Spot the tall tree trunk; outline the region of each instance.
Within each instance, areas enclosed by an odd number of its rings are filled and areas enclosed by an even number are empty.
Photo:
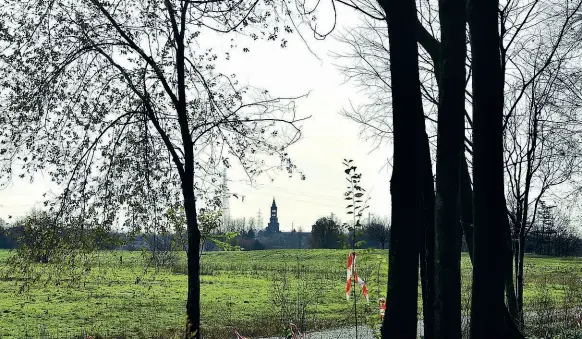
[[[505,244],[503,218],[507,218],[504,193],[502,128],[503,112],[503,88],[501,84],[502,75],[500,58],[498,24],[498,1],[482,0],[469,0],[469,11],[468,20],[469,24],[472,56],[473,84],[473,158],[474,202],[474,240],[471,327],[470,333],[472,339],[508,338],[509,334],[505,326],[504,307],[504,292],[505,284],[504,266],[505,253],[499,250]]]
[[[525,245],[526,239],[524,230],[522,230],[519,235],[519,239],[517,249],[515,256],[519,259],[517,260],[518,264],[515,268],[516,272],[516,293],[518,321],[523,330],[524,319],[523,308],[523,293],[524,281],[523,277],[524,269],[524,265]]]
[[[188,242],[187,260],[188,266],[188,293],[186,306],[187,322],[185,338],[201,339],[200,320],[200,249],[201,235],[198,225],[194,187],[194,152],[188,117],[186,92],[185,71],[185,54],[184,35],[179,32],[178,28],[169,5],[168,6],[172,19],[175,32],[176,56],[176,68],[178,95],[178,100],[176,107],[182,142],[184,157],[184,167],[181,175],[182,189],[187,226]],[[181,32],[183,33],[185,29],[185,17],[182,17],[180,21]],[[184,4],[184,11],[187,5],[188,4]]]
[[[473,235],[474,231],[473,224],[473,194],[470,174],[466,158],[463,156],[461,163],[461,171],[460,194],[461,225],[471,262],[473,262],[474,237]]]
[[[527,220],[527,206],[521,207],[523,202],[518,202],[517,215],[515,222],[516,226],[514,230],[515,242],[515,252],[513,256],[513,260],[515,264],[512,268],[515,279],[514,293],[516,297],[516,313],[513,314],[522,329],[523,327],[523,309],[522,305],[523,301],[523,262],[525,247],[525,220]],[[528,194],[526,190],[524,200],[527,198]],[[528,184],[528,180],[526,180],[526,187]]]
[[[184,180],[182,189],[184,198],[184,205],[187,222],[188,244],[187,258],[188,270],[188,286],[186,310],[187,316],[187,321],[186,338],[201,338],[200,329],[200,258],[199,254],[200,246],[200,232],[198,228],[196,206],[195,201],[193,180]]]
[[[459,210],[459,196],[461,161],[464,151],[465,75],[466,45],[466,4],[465,0],[439,0],[439,14],[441,26],[441,67],[439,93],[436,190],[435,209],[436,251],[435,338],[450,339],[461,338],[461,267],[460,263],[461,241],[461,230]]]
[[[519,314],[517,300],[513,278],[513,269],[512,260],[513,256],[510,254],[507,258],[507,262],[505,265],[505,288],[507,307],[512,319],[517,326],[522,329],[521,322]]]
[[[423,136],[422,143],[423,150],[422,155],[424,175],[422,177],[422,192],[424,215],[424,229],[419,238],[420,263],[423,312],[424,334],[425,339],[434,339],[434,319],[435,315],[434,310],[435,296],[434,298],[435,288],[435,230],[434,226],[435,218],[435,192],[429,143],[426,131]]]
[[[464,236],[466,241],[471,262],[473,262],[474,237],[473,218],[473,205],[472,200],[473,194],[471,186],[471,180],[468,167],[466,160],[461,163],[461,222]],[[512,289],[513,281],[511,269],[511,264],[509,265],[509,276],[506,271],[505,282],[506,287],[506,296],[509,308],[514,311],[509,311],[507,307],[504,307],[503,314],[506,328],[511,338],[525,338],[516,324],[514,305],[512,305],[512,298],[515,299],[514,294],[507,289]],[[511,248],[509,247],[505,250],[511,252]],[[508,260],[510,264],[511,262],[511,256]]]
[[[505,296],[509,313],[514,323],[521,329],[521,322],[519,318],[519,314],[517,304],[516,292],[513,277],[513,263],[512,234],[511,226],[507,217],[504,218],[505,224],[504,228],[505,232],[504,233],[505,245],[503,249],[505,256],[504,272],[505,278]]]
[[[517,269],[519,266],[519,241],[515,240],[513,244],[514,244],[514,251],[515,253],[513,257],[513,265],[512,269],[514,270],[513,273],[513,279],[514,277],[516,282],[517,280]],[[519,234],[517,230],[514,230],[512,234],[512,235]],[[516,288],[515,292],[517,296],[517,286],[516,284]]]
[[[424,117],[420,87],[418,60],[418,50],[416,34],[416,5],[414,0],[381,0],[380,5],[384,8],[387,18],[390,49],[393,115],[394,155],[394,166],[391,182],[392,210],[392,220],[389,259],[388,285],[386,311],[381,332],[383,338],[416,339],[417,321],[417,312],[419,253],[418,238],[424,227],[422,191],[422,166],[424,162],[420,156],[423,152],[422,137],[425,132]],[[417,155],[410,158],[410,154]]]
[[[461,164],[462,168],[461,173],[461,222],[469,253],[469,257],[473,262],[474,235],[473,218],[473,196],[471,180],[466,159]],[[441,78],[440,74],[442,73],[441,68],[440,42],[433,37],[422,25],[417,19],[416,24],[416,31],[419,42],[422,46],[429,54],[433,62],[435,74],[438,83]],[[516,326],[508,310],[504,306],[504,318],[506,322],[507,331],[511,334],[512,338],[525,338]],[[426,317],[426,305],[429,303],[425,302],[424,284],[423,287],[423,302],[425,310],[425,331],[427,334],[432,332]],[[503,84],[503,78],[499,81]],[[512,279],[512,277],[506,277],[506,279]],[[442,85],[439,83],[439,87]]]

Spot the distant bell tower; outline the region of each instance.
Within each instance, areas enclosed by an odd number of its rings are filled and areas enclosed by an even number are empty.
[[[273,201],[271,208],[270,220],[268,225],[267,226],[266,231],[269,233],[276,233],[280,232],[279,228],[279,224],[277,214],[277,207],[275,202],[275,198]]]

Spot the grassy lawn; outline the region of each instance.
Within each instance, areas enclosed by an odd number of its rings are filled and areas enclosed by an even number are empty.
[[[47,336],[62,338],[79,336],[86,332],[107,337],[148,337],[171,334],[173,330],[183,327],[186,293],[185,259],[182,254],[175,264],[157,269],[148,265],[141,252],[103,252],[91,259],[91,267],[75,279],[62,279],[67,274],[56,275],[56,268],[38,265],[35,269],[44,271],[41,279],[35,282],[21,279],[13,273],[3,274],[0,284],[0,338],[40,337],[43,333]],[[205,334],[212,334],[210,338],[231,338],[233,326],[248,336],[272,334],[280,330],[280,323],[304,321],[310,329],[335,327],[352,323],[353,302],[347,303],[345,297],[345,263],[348,250],[281,250],[277,251],[232,252],[216,252],[203,255],[202,266],[202,320]],[[556,307],[572,290],[571,285],[582,273],[582,260],[533,257],[529,255],[526,262],[526,304],[530,307],[538,301],[542,285]],[[370,305],[360,298],[358,308],[373,322],[377,316],[377,298],[384,293],[387,280],[387,251],[360,250],[358,256],[358,273],[365,279],[370,291]],[[463,282],[470,281],[471,269],[468,257],[462,256]],[[0,255],[2,263],[11,255],[4,250]],[[464,295],[470,291],[470,287],[464,284]],[[9,266],[2,264],[6,273]]]

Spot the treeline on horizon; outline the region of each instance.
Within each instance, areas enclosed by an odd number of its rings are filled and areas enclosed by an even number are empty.
[[[269,234],[262,230],[248,229],[230,229],[237,234],[228,240],[229,245],[244,251],[255,250],[284,249],[340,249],[349,248],[349,240],[350,234],[333,218],[325,217],[317,220],[311,232],[299,232],[295,231]],[[561,257],[575,257],[582,256],[582,238],[576,230],[576,226],[564,221],[535,225],[527,236],[525,245],[526,253],[541,255]],[[176,234],[135,234],[130,232],[110,231],[104,232],[98,237],[94,238],[94,246],[100,250],[123,250],[132,251],[145,250],[168,251],[175,250]],[[360,248],[368,248],[389,249],[390,237],[390,227],[378,220],[372,220],[355,236]],[[24,225],[17,224],[9,227],[0,227],[0,249],[12,250],[18,248],[35,236],[34,232],[28,232]],[[208,240],[203,246],[204,251],[217,251],[224,250]],[[463,237],[462,252],[469,252],[466,243]],[[60,236],[66,238],[66,230],[61,230]],[[87,235],[93,230],[86,230]]]

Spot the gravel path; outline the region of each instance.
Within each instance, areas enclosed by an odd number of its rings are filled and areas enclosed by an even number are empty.
[[[355,334],[355,327],[343,328],[331,330],[327,330],[318,332],[307,333],[304,339],[356,339]],[[358,326],[358,339],[374,339],[373,330],[366,326]],[[556,314],[564,315],[564,313],[573,318],[576,313],[574,309],[568,309],[564,310],[552,310]],[[424,331],[423,321],[419,320],[417,324],[417,335],[423,339]],[[531,317],[538,316],[535,311],[530,311],[525,313],[525,317]],[[469,318],[464,316],[462,319],[462,326],[468,326]],[[285,339],[281,337],[271,337],[263,339]]]
[[[343,328],[318,332],[307,333],[304,339],[356,339],[355,326],[350,328]],[[366,326],[358,326],[358,339],[374,339],[373,333],[372,329]],[[417,326],[417,331],[419,335],[423,335],[423,323],[420,319]],[[266,339],[284,339],[281,337],[271,337]]]
[[[318,332],[314,332],[306,334],[305,339],[355,339],[355,328],[351,328],[343,328],[339,329],[329,330]],[[359,339],[374,339],[372,330],[370,328],[362,326],[362,327],[358,326],[358,335]],[[272,337],[266,339],[281,339],[281,337]]]

